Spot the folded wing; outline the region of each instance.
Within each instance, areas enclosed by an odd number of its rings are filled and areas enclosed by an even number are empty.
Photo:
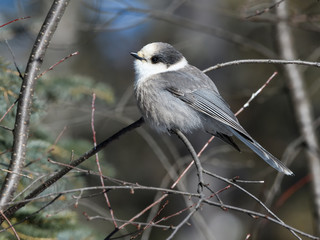
[[[192,91],[187,91],[183,92],[178,89],[170,86],[167,90],[194,109],[224,124],[226,131],[230,132],[255,152],[259,156],[271,166],[277,170],[284,173],[288,175],[293,175],[292,171],[286,167],[283,163],[266,150],[247,133],[239,123],[236,117],[230,109],[230,108],[223,98],[217,93],[207,89],[199,89]],[[218,138],[220,136],[217,134]]]

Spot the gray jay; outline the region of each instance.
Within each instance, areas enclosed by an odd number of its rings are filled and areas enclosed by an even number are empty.
[[[146,123],[159,132],[164,132],[177,129],[185,133],[191,132],[195,130],[202,130],[215,136],[234,147],[235,149],[240,150],[231,137],[235,136],[250,148],[267,163],[277,170],[287,175],[293,175],[293,172],[252,138],[240,124],[238,120],[226,102],[221,96],[213,81],[199,69],[189,64],[182,54],[169,44],[160,42],[155,42],[144,46],[138,53],[130,52],[135,59],[134,63],[136,76],[134,87],[135,94],[139,108]]]

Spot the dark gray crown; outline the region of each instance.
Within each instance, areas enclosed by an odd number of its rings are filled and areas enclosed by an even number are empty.
[[[174,48],[174,47],[167,43],[157,42],[158,48],[156,52],[151,58],[152,62],[155,63],[152,59],[156,60],[157,62],[161,62],[167,65],[172,65],[178,62],[183,58],[184,58],[182,54]]]

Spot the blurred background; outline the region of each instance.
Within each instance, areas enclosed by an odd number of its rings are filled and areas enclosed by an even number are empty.
[[[195,1],[181,0],[148,1],[138,0],[106,0],[88,1],[71,1],[48,49],[42,71],[46,70],[52,65],[75,51],[79,51],[78,55],[69,58],[39,79],[35,97],[35,105],[27,163],[35,163],[25,170],[36,176],[59,169],[58,165],[47,162],[47,158],[62,162],[69,162],[72,150],[78,156],[92,147],[91,113],[92,109],[92,92],[96,94],[94,122],[98,143],[141,117],[133,95],[134,72],[133,60],[129,53],[140,50],[147,43],[159,41],[170,43],[183,53],[189,62],[202,70],[219,63],[242,59],[279,58],[275,29],[278,21],[273,1],[261,0],[226,1],[204,0]],[[215,138],[200,158],[204,168],[227,178],[238,177],[245,180],[264,180],[264,184],[240,184],[263,201],[287,224],[314,235],[313,200],[306,158],[301,144],[294,145],[300,134],[290,98],[286,80],[280,65],[254,64],[244,64],[221,68],[207,73],[213,80],[233,111],[237,111],[250,97],[276,70],[278,74],[263,91],[238,118],[244,128],[263,146],[280,159],[288,161],[290,169],[295,173],[295,177],[286,177],[274,184],[277,173],[238,141],[242,154]],[[104,175],[124,181],[149,186],[168,188],[192,159],[177,136],[160,135],[144,125],[135,131],[126,134],[106,148],[99,156]],[[24,0],[16,1],[1,0],[0,5],[0,24],[22,17],[31,17],[0,28],[0,55],[2,70],[0,79],[1,97],[1,115],[14,101],[16,95],[6,95],[5,90],[12,86],[14,94],[19,92],[19,82],[14,63],[24,72],[34,41],[53,1]],[[204,206],[177,235],[174,239],[208,239],[208,235],[221,240],[246,239],[247,234],[252,234],[252,239],[293,239],[292,234],[284,228],[265,220],[252,218],[246,214],[223,210],[212,206]],[[49,221],[48,215],[57,217],[55,224],[69,223],[70,227],[61,232],[55,230],[52,236],[62,239],[102,239],[113,230],[112,221],[103,219],[88,220],[83,214],[111,218],[103,194],[95,195],[93,191],[89,197],[78,200],[70,196],[56,202],[42,214]],[[320,50],[320,2],[312,0],[303,1],[291,0],[289,6],[289,23],[294,34],[295,50],[299,59],[319,62]],[[128,220],[155,200],[156,191],[137,191],[133,194],[128,191],[118,190],[107,192],[117,219]],[[45,193],[89,186],[100,186],[99,176],[75,171]],[[319,96],[319,68],[301,66],[315,118],[320,115]],[[234,187],[220,193],[221,200],[226,204],[263,212],[257,203]],[[168,204],[158,218],[173,214],[192,204],[192,200],[170,195]],[[171,233],[155,227],[136,237],[134,226],[118,234],[125,240],[124,235],[130,233],[138,239],[163,239]],[[197,175],[193,166],[176,189],[197,192]],[[1,157],[4,167],[10,158],[9,149],[13,139],[1,132],[2,138]],[[198,152],[209,138],[208,134],[199,132],[187,136]],[[206,176],[206,181],[217,192],[228,184]],[[95,159],[91,158],[80,168],[97,171]],[[187,211],[163,223],[165,225],[178,224]],[[15,108],[4,124],[13,127]],[[24,234],[34,237],[35,231],[40,231],[39,222],[33,222],[34,232]],[[67,210],[71,217],[68,221],[58,214]],[[137,219],[141,222],[147,222],[148,213]],[[24,179],[20,190],[32,181]],[[106,180],[106,185],[114,185],[111,181]],[[274,186],[280,190],[273,193]],[[11,238],[8,234],[3,239]]]

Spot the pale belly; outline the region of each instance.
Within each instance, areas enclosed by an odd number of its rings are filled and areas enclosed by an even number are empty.
[[[148,84],[149,83],[145,83],[135,88],[135,93],[139,108],[143,116],[145,121],[153,128],[160,132],[163,132],[174,129],[178,129],[184,132],[191,132],[195,129],[203,128],[202,122],[201,115],[198,113],[184,102],[174,96],[169,92],[163,89],[156,89]]]

